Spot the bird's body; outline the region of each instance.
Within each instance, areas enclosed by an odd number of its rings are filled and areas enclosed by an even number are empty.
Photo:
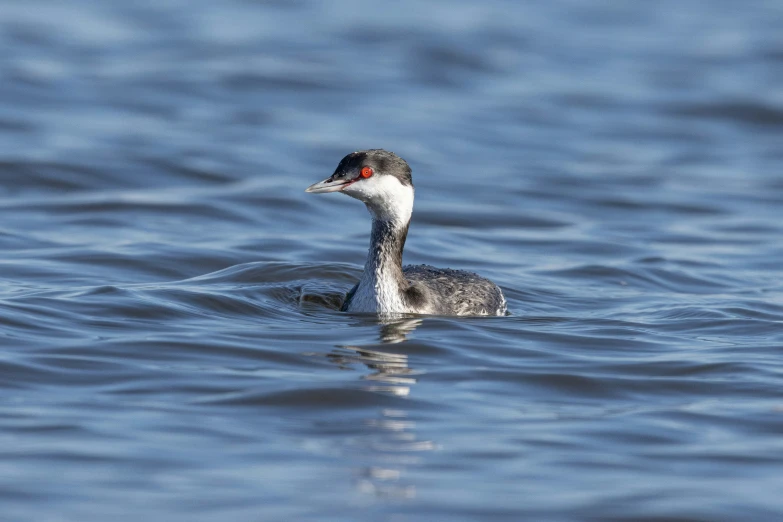
[[[409,282],[409,287],[401,292],[403,296],[401,305],[410,313],[437,315],[504,315],[506,311],[506,302],[501,290],[494,283],[469,271],[436,268],[428,265],[408,265],[403,268],[403,276]],[[374,284],[368,284],[357,294],[361,283],[357,283],[348,294],[341,311],[384,313],[384,304],[391,303],[381,298]]]
[[[359,281],[348,294],[342,308],[345,312],[388,314],[472,315],[506,315],[506,301],[499,287],[490,281],[468,271],[435,268],[427,265],[402,266],[402,255],[412,212],[414,193],[410,168],[406,162],[392,153],[379,149],[351,153],[343,159],[331,177],[308,188],[308,192],[329,192],[340,191],[364,202],[373,218],[370,246],[364,271]]]

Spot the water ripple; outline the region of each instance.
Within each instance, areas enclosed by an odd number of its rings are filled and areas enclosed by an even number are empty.
[[[354,519],[519,520],[780,520],[783,312],[781,130],[779,2],[678,3],[476,2],[380,4],[297,2],[41,2],[4,4],[0,31],[0,248],[0,500],[7,520],[350,520]],[[406,246],[406,261],[473,270],[499,283],[509,301],[510,317],[485,318],[353,316],[338,312],[345,293],[361,275],[370,229],[363,205],[338,195],[308,196],[303,187],[330,174],[344,153],[371,146],[392,149],[411,161],[417,204]]]

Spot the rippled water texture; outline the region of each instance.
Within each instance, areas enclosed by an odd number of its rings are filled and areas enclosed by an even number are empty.
[[[783,3],[776,1],[545,2],[171,1],[4,1],[0,9],[0,519],[9,521],[480,520],[783,520],[783,89]],[[405,261],[474,270],[502,285],[513,315],[499,318],[412,318],[388,323],[335,311],[362,269],[370,226],[364,207],[343,195],[305,195],[304,187],[327,177],[345,153],[372,146],[394,150],[411,162],[418,194]]]

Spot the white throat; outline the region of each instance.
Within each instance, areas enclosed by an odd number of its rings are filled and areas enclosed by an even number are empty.
[[[349,311],[385,314],[405,313],[407,309],[402,293],[408,284],[403,275],[402,268],[402,251],[413,208],[414,191],[412,186],[405,186],[394,176],[378,176],[352,186],[344,192],[364,202],[373,219],[370,247],[364,271],[350,305]]]

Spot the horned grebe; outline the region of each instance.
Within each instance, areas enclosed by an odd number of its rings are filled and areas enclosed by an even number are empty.
[[[506,301],[499,287],[490,281],[471,272],[436,268],[426,265],[402,267],[402,256],[413,208],[414,194],[410,167],[405,160],[381,148],[350,153],[341,160],[332,176],[307,188],[306,192],[317,193],[340,192],[364,202],[372,218],[372,232],[369,252],[361,279],[346,296],[342,311],[365,313],[392,314],[408,313],[442,315],[506,315]]]

